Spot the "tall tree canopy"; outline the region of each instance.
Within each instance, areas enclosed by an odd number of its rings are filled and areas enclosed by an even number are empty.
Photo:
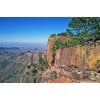
[[[93,42],[94,44],[96,39],[99,35],[100,37],[100,18],[98,17],[76,17],[72,18],[72,19],[68,26],[69,26],[68,30],[72,33],[76,35],[78,35],[82,37],[83,39],[85,37],[86,38],[87,36],[88,40],[92,37]]]

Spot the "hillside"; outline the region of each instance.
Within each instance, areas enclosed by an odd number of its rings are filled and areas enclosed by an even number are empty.
[[[20,82],[20,78],[24,71],[27,66],[31,64],[32,60],[34,61],[32,62],[36,63],[37,63],[37,62],[39,58],[39,52],[35,52],[35,51],[33,52],[24,52],[19,54],[9,53],[1,53],[0,56],[0,82],[5,83],[9,83],[10,81],[10,83],[14,82],[14,83],[18,82],[18,83]],[[33,59],[32,58],[32,54],[33,55]]]
[[[20,77],[20,82],[25,83],[38,83],[43,82],[41,81],[43,77],[42,76],[42,75],[48,68],[49,67],[48,64],[45,53],[43,52],[35,52],[35,53],[31,55],[31,63],[26,66],[23,72]]]

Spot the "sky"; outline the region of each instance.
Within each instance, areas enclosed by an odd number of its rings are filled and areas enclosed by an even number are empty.
[[[20,18],[16,17],[8,17],[2,18],[1,16],[0,21],[0,42],[17,42],[34,43],[46,43],[48,39],[49,36],[54,33],[58,33],[66,31],[66,29],[68,26],[68,24],[71,20],[71,18],[65,17],[67,18],[63,17],[25,17],[27,18],[23,17]]]

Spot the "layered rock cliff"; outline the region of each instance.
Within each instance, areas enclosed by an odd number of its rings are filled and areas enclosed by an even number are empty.
[[[54,66],[61,66],[65,65],[67,66],[74,65],[79,67],[83,67],[81,66],[85,67],[94,68],[98,66],[100,66],[99,63],[100,65],[100,46],[93,47],[89,46],[85,46],[81,47],[82,46],[75,46],[77,47],[63,48],[61,49],[60,47],[59,51],[58,49],[55,55],[55,59]]]
[[[63,66],[67,66],[74,65],[78,67],[82,67],[95,68],[100,66],[100,45],[98,45],[95,47],[90,45],[80,46],[80,45],[72,47],[66,48],[59,48],[55,53],[52,49],[53,44],[59,39],[61,39],[63,41],[67,38],[63,37],[55,36],[57,37],[52,37],[48,39],[48,43],[47,54],[47,59],[50,66],[60,67]]]
[[[52,37],[48,39],[47,52],[46,56],[47,54],[47,60],[49,65],[52,66],[54,65],[55,57],[55,53],[52,49],[52,48],[54,44],[57,40],[64,40],[62,41],[66,40],[66,38],[62,36],[54,36],[56,37]]]

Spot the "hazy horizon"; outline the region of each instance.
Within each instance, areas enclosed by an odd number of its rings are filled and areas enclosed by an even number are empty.
[[[19,42],[21,43],[17,42],[0,42],[0,47],[8,47],[6,48],[15,47],[27,49],[46,49],[47,48],[47,44],[45,43],[23,43]]]

